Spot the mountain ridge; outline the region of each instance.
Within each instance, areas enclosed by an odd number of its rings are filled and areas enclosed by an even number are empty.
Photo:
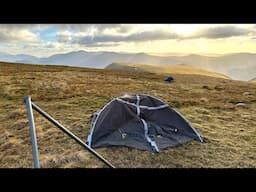
[[[148,54],[143,52],[135,53],[131,53],[107,51],[95,51],[93,52],[80,50],[76,51],[64,53],[54,54],[48,57],[37,57],[29,55],[23,54],[14,55],[0,52],[0,61],[15,62],[21,63],[38,64],[45,64],[62,65],[83,67],[98,68],[104,68],[108,65],[115,62],[122,62],[143,64],[147,64],[168,65],[168,66],[175,65],[182,63],[187,64],[191,66],[224,74],[236,80],[244,80],[248,81],[256,76],[256,54],[252,53],[237,53],[227,54],[219,56],[204,56],[196,54],[192,54],[183,56],[159,56]]]

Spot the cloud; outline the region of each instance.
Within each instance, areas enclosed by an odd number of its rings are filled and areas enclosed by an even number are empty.
[[[139,33],[135,33],[130,35],[126,37],[126,41],[147,41],[160,40],[177,39],[181,37],[176,33],[171,32],[167,31],[159,30],[154,30],[152,31],[147,31]]]
[[[23,49],[38,49],[36,50],[41,49],[55,49],[60,47],[61,45],[62,44],[58,43],[53,42],[55,43],[49,42],[44,43],[40,42],[42,43],[32,43],[23,45]]]
[[[71,32],[67,31],[62,31],[64,32],[59,32],[56,34],[57,38],[58,41],[61,42],[71,42],[73,37],[74,35],[75,37],[75,34]]]
[[[59,30],[59,32],[67,31],[74,32],[87,32],[93,30],[97,33],[100,34],[101,34],[107,31],[115,31],[118,33],[126,33],[130,31],[135,25],[131,24],[57,24],[55,25]]]
[[[171,26],[168,24],[0,24],[0,49],[12,53],[30,53],[40,55],[44,55],[67,51],[80,50],[105,50],[108,46],[108,50],[120,50],[125,51],[127,50],[136,51],[140,48],[150,50],[155,48],[146,46],[149,42],[158,46],[164,49],[171,44],[167,40],[174,40],[173,43],[179,43],[186,46],[191,40],[195,42],[201,38],[207,43],[211,41],[210,39],[225,39],[231,37],[241,37],[241,42],[244,39],[249,39],[249,41],[254,42],[256,38],[256,25],[215,24],[210,24],[194,26],[187,26],[185,23],[184,26]]]
[[[0,24],[1,29],[16,30],[20,30],[24,29],[23,30],[25,29],[30,30],[28,29],[40,28],[40,25],[38,24]]]
[[[233,25],[214,26],[212,27],[202,28],[192,34],[187,36],[183,36],[177,32],[176,33],[162,25],[152,25],[130,24],[51,24],[0,24],[0,42],[29,41],[33,41],[40,38],[36,31],[51,27],[56,27],[57,31],[58,31],[56,35],[58,42],[72,43],[84,45],[88,44],[88,46],[93,44],[97,45],[102,46],[106,43],[127,42],[138,42],[160,40],[166,40],[170,39],[181,40],[201,38],[214,39],[225,38],[229,38],[229,37],[246,35],[253,32],[256,25],[250,28],[252,29],[247,28],[237,27]],[[149,29],[150,26],[154,26]]]
[[[155,30],[153,31],[147,31],[134,33],[126,35],[114,35],[106,34],[98,35],[92,36],[94,35],[88,35],[84,33],[78,34],[74,34],[70,32],[66,31],[66,32],[59,33],[57,34],[59,42],[66,42],[84,45],[89,45],[101,43],[107,43],[128,42],[135,42],[152,41],[157,40],[176,39],[180,37],[175,33],[159,30]]]
[[[0,42],[4,43],[13,42],[29,41],[29,42],[38,40],[38,36],[37,34],[32,32],[31,30],[33,29],[40,28],[40,25],[35,24],[31,25],[27,24],[0,24]]]
[[[72,32],[86,31],[92,27],[92,25],[90,24],[55,24],[54,26],[57,28],[60,33],[66,31],[71,31],[69,32],[74,31]]]
[[[97,33],[104,34],[104,33],[111,34],[126,34],[130,32],[135,28],[136,28],[136,25],[132,24],[95,24],[97,25],[93,25],[94,29],[96,29]]]
[[[53,27],[57,29],[56,35],[58,42],[68,42],[72,44],[83,36],[103,36],[123,34],[128,33],[132,29],[134,25],[130,24],[0,24],[0,42],[5,43],[11,43],[15,42],[24,43],[34,41],[42,41],[40,42],[46,41],[45,36],[42,36],[41,32],[45,33],[44,30],[48,28],[53,28]],[[104,43],[106,44],[100,43],[94,42],[96,43],[89,43],[91,47],[96,46],[94,47],[103,46],[114,46],[117,44]]]
[[[218,26],[220,27],[215,27],[205,28],[198,31],[194,35],[187,37],[188,39],[193,38],[205,38],[212,39],[227,38],[236,36],[240,36],[249,34],[251,31],[251,30],[243,28],[241,28],[233,26]]]
[[[37,35],[29,31],[24,29],[18,30],[13,30],[2,28],[0,28],[0,42],[7,42],[24,41],[33,41],[37,40]]]
[[[84,31],[76,33],[68,31],[64,31],[57,34],[58,42],[65,42],[82,45],[91,46],[95,45],[95,47],[99,45],[101,46],[108,45],[105,43],[113,43],[107,46],[115,45],[115,43],[128,42],[141,42],[161,40],[181,40],[202,38],[211,39],[215,39],[228,38],[230,37],[248,35],[253,31],[246,28],[237,27],[230,25],[225,26],[221,26],[202,28],[195,32],[190,35],[185,36],[173,31],[164,29],[160,27],[156,27],[155,29],[145,30],[141,28],[138,30],[133,30],[135,27],[135,25],[105,24],[86,25],[87,32]],[[89,28],[95,32],[88,33]]]
[[[89,44],[83,45],[81,46],[88,47],[113,47],[118,46],[121,44],[119,43],[95,43],[93,44]]]

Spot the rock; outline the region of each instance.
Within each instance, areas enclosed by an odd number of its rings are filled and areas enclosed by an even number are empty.
[[[219,91],[220,90],[224,90],[225,88],[220,85],[216,85],[214,88],[214,89]]]
[[[225,103],[224,106],[226,109],[235,109],[235,105],[231,103]]]
[[[204,102],[204,103],[209,101],[207,98],[203,97],[201,99],[200,97],[200,102]]]
[[[0,137],[0,143],[5,142],[8,138],[8,136],[4,135]]]
[[[236,107],[246,107],[246,104],[244,103],[238,103],[237,102]]]
[[[209,86],[205,85],[201,87],[204,89],[211,90],[211,88]]]
[[[246,96],[253,95],[249,92],[244,92],[243,95]]]

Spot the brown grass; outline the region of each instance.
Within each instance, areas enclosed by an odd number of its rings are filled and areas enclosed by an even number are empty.
[[[98,110],[112,98],[127,93],[145,93],[158,97],[182,113],[208,141],[207,143],[191,142],[179,147],[167,149],[158,154],[122,147],[102,148],[96,150],[100,153],[117,167],[214,167],[218,168],[229,167],[256,167],[256,122],[256,84],[239,81],[195,75],[172,74],[177,82],[168,84],[163,81],[166,75],[142,72],[116,71],[57,66],[25,65],[20,64],[0,63],[0,167],[33,167],[33,162],[26,110],[23,101],[24,96],[30,95],[33,101],[81,138],[85,140],[90,128],[90,115]],[[34,112],[39,148],[39,156],[42,167],[61,167],[65,168],[72,167],[106,167],[94,157],[35,112]],[[246,104],[242,106],[236,105],[239,103]]]

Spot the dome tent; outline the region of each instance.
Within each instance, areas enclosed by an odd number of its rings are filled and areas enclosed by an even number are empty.
[[[174,78],[170,76],[166,78],[165,81],[170,82],[174,81]]]
[[[147,95],[142,94],[140,95],[126,95],[121,97],[115,98],[103,107],[99,112],[94,114],[92,121],[90,133],[87,138],[87,144],[93,148],[113,146],[122,146],[133,147],[138,149],[151,151],[154,152],[158,152],[162,149],[175,146],[180,145],[189,141],[196,140],[202,142],[204,141],[200,135],[182,115],[157,98]]]

